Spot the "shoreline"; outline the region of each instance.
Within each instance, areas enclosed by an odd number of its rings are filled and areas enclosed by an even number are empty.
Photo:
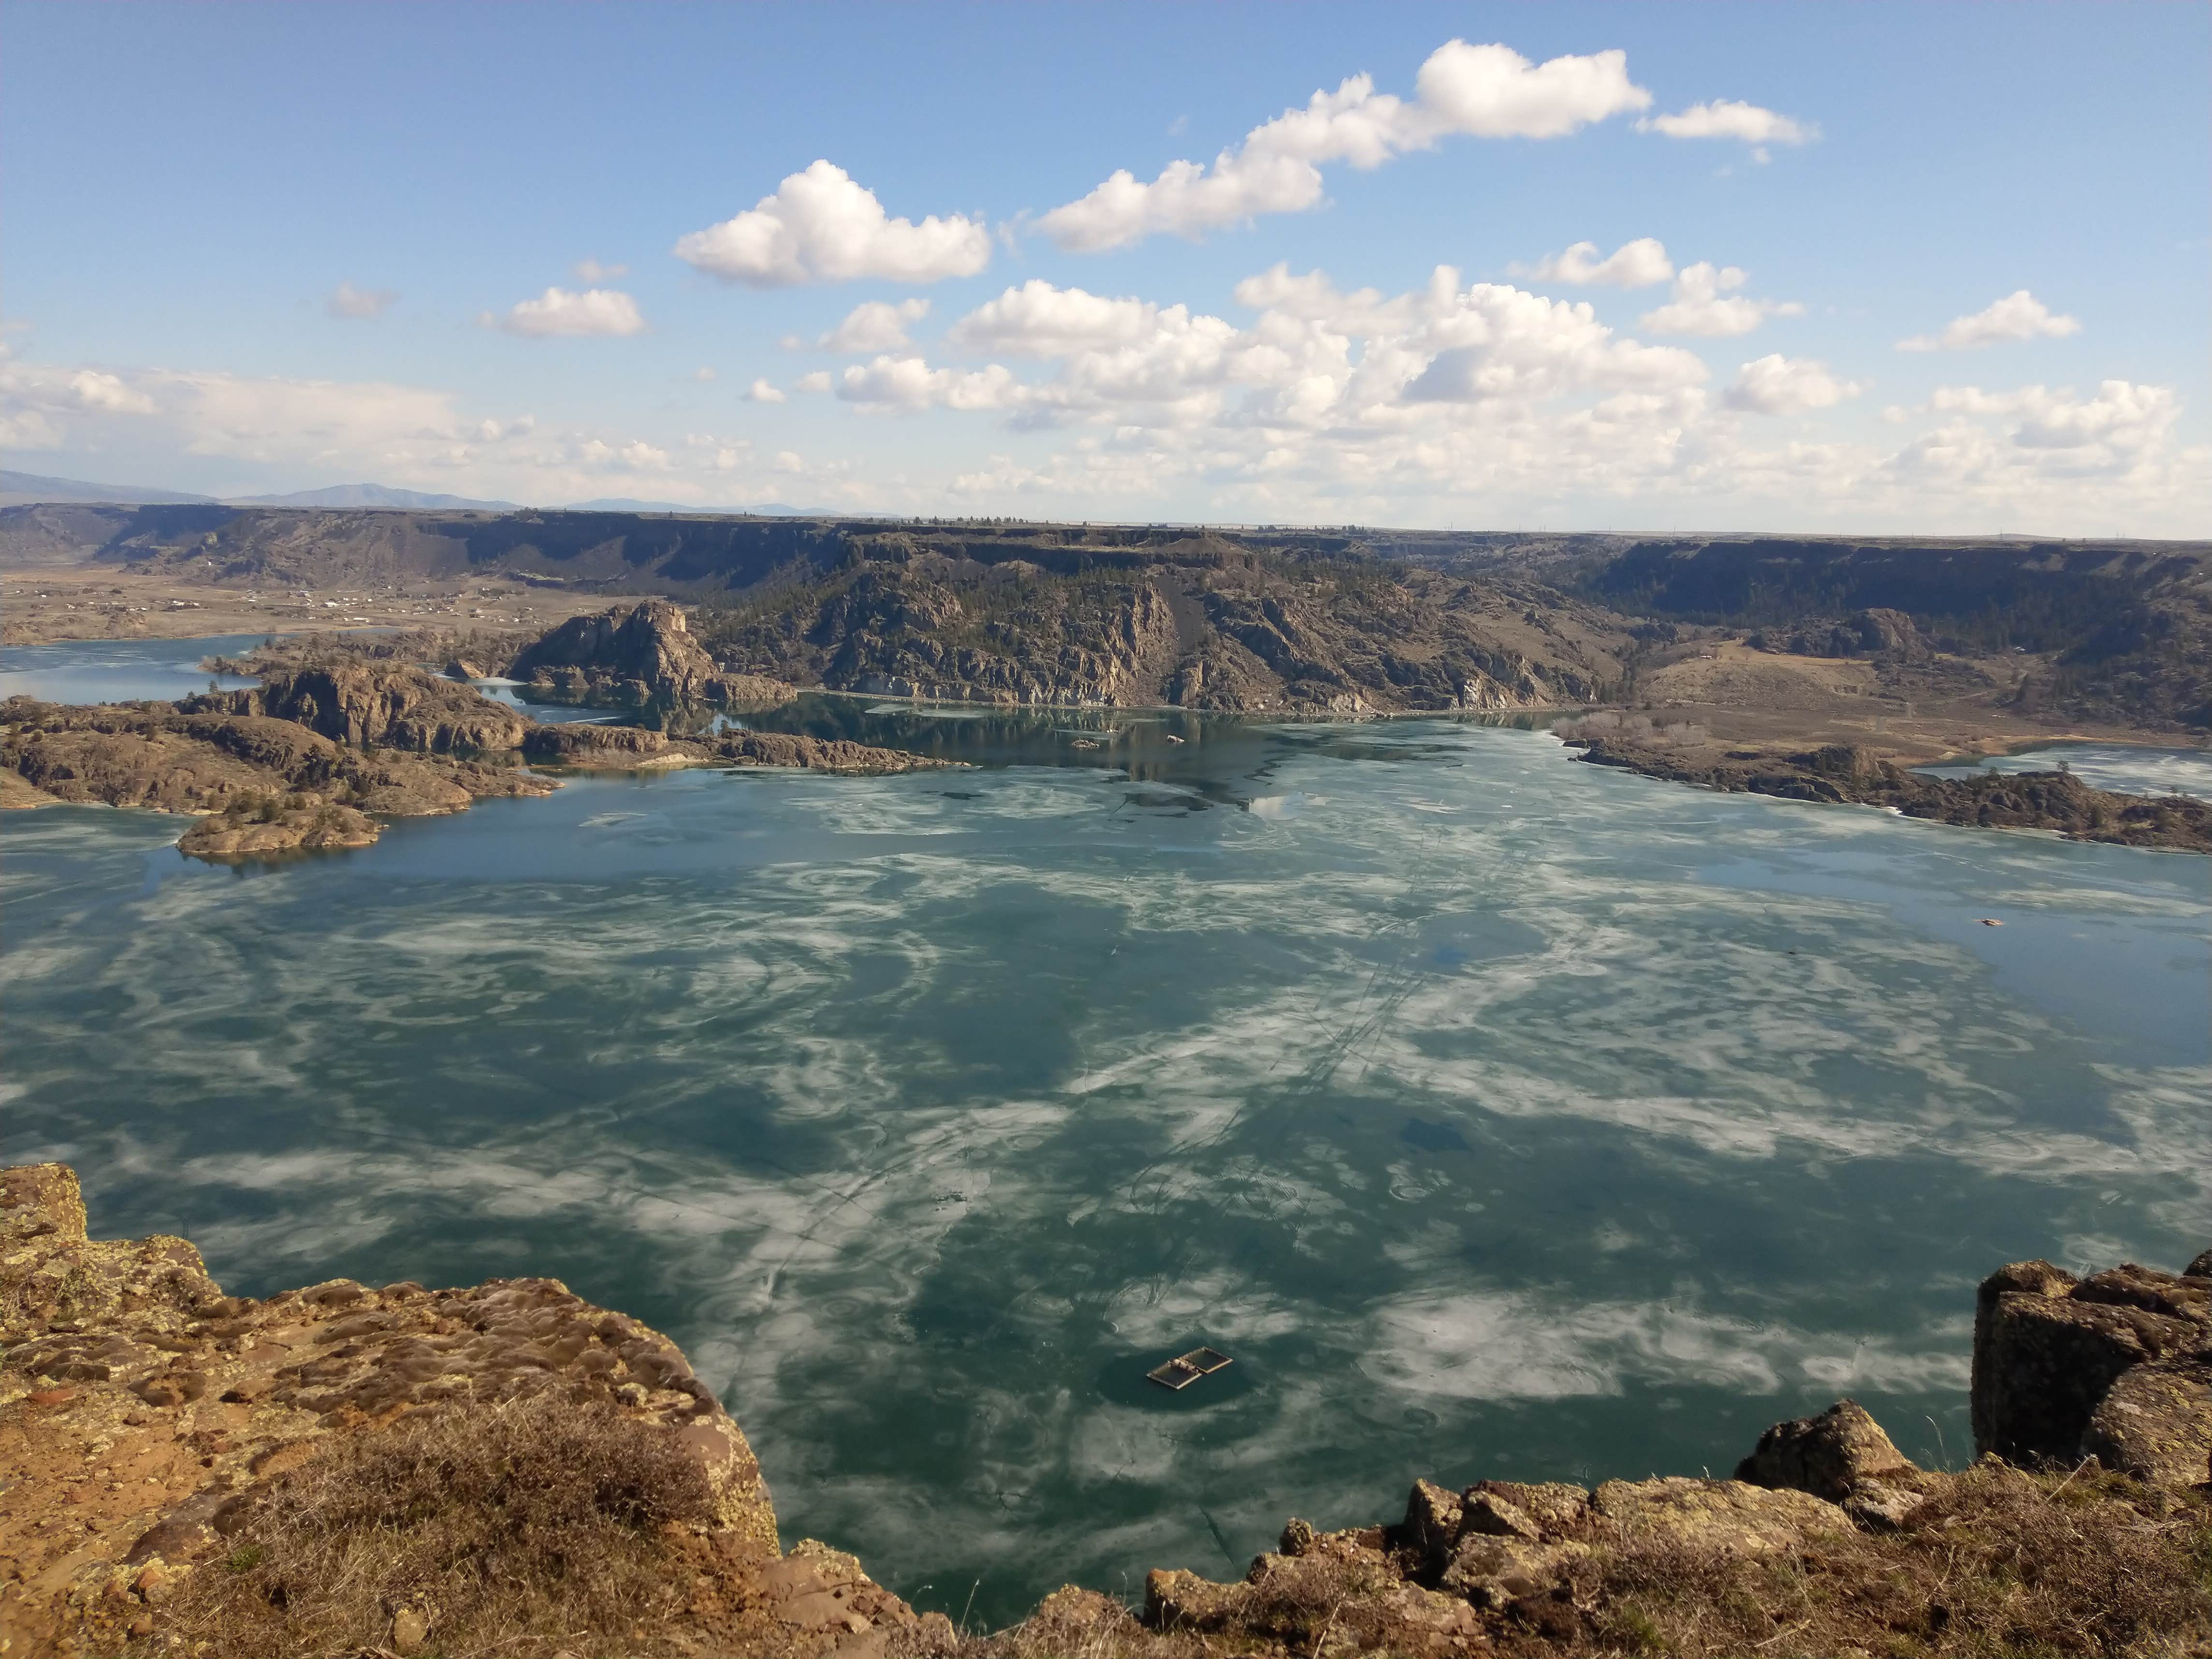
[[[2068,771],[2002,772],[1978,768],[1972,778],[1942,778],[1886,760],[1860,745],[1834,744],[1792,754],[1735,753],[1718,762],[1699,754],[1680,755],[1638,742],[1584,732],[1561,739],[1582,763],[1611,767],[1651,779],[1724,793],[1748,793],[1813,805],[1863,805],[1921,820],[1962,828],[2053,833],[2070,841],[2212,855],[2212,803],[2184,794],[2137,795],[2094,788]]]

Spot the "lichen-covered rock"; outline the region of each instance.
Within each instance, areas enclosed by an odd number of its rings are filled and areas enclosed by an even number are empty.
[[[1877,1422],[1857,1402],[1845,1399],[1813,1417],[1776,1424],[1763,1433],[1753,1452],[1738,1465],[1735,1479],[1765,1487],[1804,1492],[1841,1505],[1869,1480],[1891,1483],[1921,1473],[1896,1448]]]
[[[1183,1569],[1162,1569],[1151,1571],[1146,1577],[1143,1623],[1160,1631],[1189,1630],[1200,1631],[1220,1628],[1243,1607],[1244,1586],[1212,1582]]]
[[[2116,1380],[2092,1415],[2080,1444],[2082,1455],[2097,1457],[2104,1466],[2153,1485],[2181,1487],[2212,1481],[2212,1348],[2191,1355],[2163,1359],[2131,1368]]]
[[[1411,1492],[1401,1528],[1405,1543],[1418,1565],[1416,1570],[1426,1583],[1436,1583],[1450,1563],[1462,1522],[1462,1504],[1459,1494],[1424,1480],[1417,1480]],[[1286,1531],[1285,1554],[1303,1553],[1302,1550],[1291,1549]],[[1304,1541],[1310,1541],[1311,1534],[1309,1528]]]
[[[1589,1546],[1573,1540],[1540,1542],[1516,1536],[1463,1533],[1438,1588],[1484,1607],[1499,1608],[1521,1597],[1540,1595],[1555,1587],[1572,1564],[1589,1555]]]
[[[1574,1530],[1587,1518],[1592,1494],[1582,1486],[1559,1482],[1533,1483],[1484,1480],[1468,1488],[1464,1495],[1469,1525],[1479,1530],[1511,1532],[1517,1535],[1559,1536]],[[1514,1518],[1538,1528],[1538,1534],[1527,1534]],[[1485,1517],[1496,1516],[1495,1524]]]
[[[2212,1284],[2200,1276],[2168,1274],[2130,1264],[2079,1280],[2044,1261],[2008,1265],[1984,1281],[1978,1296],[1972,1396],[1976,1448],[2018,1463],[2075,1461],[2091,1451],[2087,1437],[2093,1419],[2118,1382],[2134,1369],[2191,1352],[2212,1337]],[[2116,1449],[2133,1418],[2116,1412],[2097,1444]],[[2170,1458],[2144,1454],[2143,1468],[2167,1468]]]
[[[1613,1480],[1601,1484],[1592,1497],[1592,1513],[1616,1534],[1656,1534],[1703,1550],[1757,1556],[1800,1546],[1814,1534],[1850,1531],[1852,1522],[1839,1506],[1803,1492],[1765,1488],[1742,1482],[1673,1476],[1636,1481]]]

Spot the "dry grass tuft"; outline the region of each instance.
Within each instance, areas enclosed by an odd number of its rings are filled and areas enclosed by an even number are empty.
[[[1750,1653],[1831,1653],[1855,1650],[1904,1659],[1950,1659],[1950,1656],[2106,1656],[2201,1653],[2212,1650],[2212,1515],[2202,1498],[2164,1499],[2118,1476],[2036,1476],[1992,1462],[1977,1466],[1927,1503],[1893,1535],[1842,1534],[1761,1561],[1663,1546],[1602,1553],[1582,1570],[1573,1588],[1606,1650],[1704,1659]]]
[[[2212,1653],[2212,1495],[2156,1493],[2115,1475],[2029,1474],[1991,1462],[1978,1466],[1941,1490],[1893,1534],[1842,1530],[1760,1559],[1657,1536],[1590,1539],[1597,1547],[1557,1593],[1527,1595],[1484,1619],[1477,1649],[1501,1659],[1584,1659],[1585,1656],[1663,1656],[1668,1659],[1854,1655],[1877,1659],[2169,1659]],[[1022,1626],[962,1644],[960,1659],[1198,1659],[1206,1655],[1416,1655],[1461,1650],[1453,1641],[1407,1620],[1402,1592],[1380,1558],[1321,1553],[1288,1562],[1224,1594],[1201,1631],[1146,1632],[1103,1596],[1063,1590]]]
[[[447,1659],[547,1653],[576,1641],[599,1653],[667,1607],[674,1591],[661,1529],[712,1519],[713,1496],[702,1468],[663,1430],[623,1417],[608,1404],[548,1393],[506,1405],[408,1418],[379,1433],[333,1437],[317,1457],[277,1486],[231,1541],[230,1552],[193,1572],[165,1621],[169,1634],[231,1659],[343,1651],[393,1644],[395,1618],[422,1620],[423,1650]]]

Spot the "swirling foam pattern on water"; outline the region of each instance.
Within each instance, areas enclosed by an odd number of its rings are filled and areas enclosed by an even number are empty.
[[[397,824],[367,852],[239,873],[182,861],[172,819],[77,808],[9,816],[5,835],[6,1156],[75,1160],[106,1233],[185,1232],[228,1284],[251,1292],[337,1273],[436,1283],[548,1273],[678,1337],[757,1439],[788,1534],[830,1539],[924,1604],[1009,1618],[1062,1579],[1133,1589],[1150,1565],[1242,1566],[1293,1511],[1334,1525],[1389,1513],[1412,1475],[1589,1478],[1729,1466],[1765,1423],[1853,1392],[1923,1457],[1969,1454],[1963,1397],[1973,1281],[2004,1259],[2177,1261],[2212,1241],[2208,862],[1701,793],[1575,763],[1545,734],[1423,720],[1354,728],[1204,726],[1135,783],[1108,752],[1076,763],[861,779],[702,773],[575,781],[555,797]],[[1148,1388],[1144,1367],[1203,1340],[1237,1364],[1185,1395]]]

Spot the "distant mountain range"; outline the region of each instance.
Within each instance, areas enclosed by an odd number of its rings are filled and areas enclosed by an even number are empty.
[[[503,501],[471,499],[451,495],[421,492],[366,483],[283,494],[228,498],[229,505],[343,508],[384,508],[514,511],[518,504]]]
[[[38,502],[149,505],[178,503],[215,504],[215,498],[185,492],[131,486],[110,485],[0,470],[0,505],[20,505]]]
[[[517,511],[516,503],[411,490],[369,483],[333,486],[298,492],[224,498],[149,487],[107,484],[0,470],[0,507],[38,503],[143,505],[189,504],[370,509]],[[567,504],[567,510],[792,516],[827,516],[830,509],[768,503],[751,506],[714,506],[624,498],[600,498]]]
[[[628,498],[599,498],[566,504],[565,510],[671,513],[718,515],[731,514],[764,516],[836,516],[833,509],[820,507],[798,507],[781,503],[767,503],[747,506],[714,506]]]

